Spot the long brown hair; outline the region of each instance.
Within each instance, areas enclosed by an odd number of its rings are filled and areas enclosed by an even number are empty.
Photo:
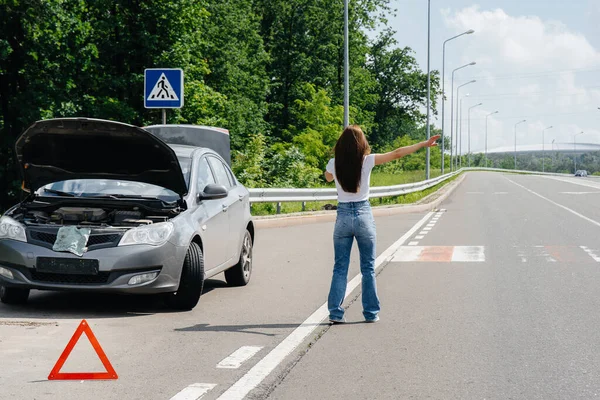
[[[359,126],[355,125],[349,125],[344,130],[337,142],[334,149],[335,155],[335,165],[336,177],[343,190],[350,193],[357,193],[361,183],[361,173],[364,156],[370,154],[371,149],[363,132]]]

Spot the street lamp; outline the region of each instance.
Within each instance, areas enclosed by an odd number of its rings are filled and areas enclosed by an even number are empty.
[[[462,125],[463,127],[462,121],[463,117],[462,104],[462,98],[460,98],[460,103],[459,107],[457,111],[457,145],[459,146],[460,150],[460,155],[458,149],[457,151],[457,155],[459,155],[458,159],[457,160],[457,164],[462,168]],[[464,97],[469,97],[469,96],[468,92]]]
[[[430,71],[430,8],[431,0],[428,0],[428,26],[427,49],[427,140],[431,139],[430,138]],[[426,180],[430,179],[430,148],[429,145],[426,149]],[[442,147],[442,155],[443,153],[443,145]],[[443,162],[442,167],[443,169]]]
[[[451,141],[456,147],[455,157],[457,155],[458,155],[458,125],[458,106],[457,109],[457,119],[456,126],[457,126],[456,133],[457,133],[456,144],[454,141],[454,136],[452,126],[453,128],[453,113],[452,111],[451,118]],[[459,97],[460,88],[469,84],[476,83],[475,79],[470,81],[465,83],[457,87],[457,100]],[[451,147],[451,161],[452,159],[452,145]]]
[[[459,37],[465,35],[474,33],[474,30],[471,29],[467,31],[455,36],[448,39],[443,42],[443,54],[442,77],[442,144],[442,174],[444,174],[444,154],[445,150],[444,141],[444,134],[445,130],[444,129],[445,121],[444,117],[445,113],[445,53],[446,43]],[[451,148],[451,165],[452,163],[452,146]]]
[[[348,0],[344,0],[344,128],[349,125],[349,69],[348,40]]]
[[[547,130],[553,128],[553,126],[550,126],[542,130],[542,137],[543,151],[543,155],[542,159],[543,163],[543,172],[545,172],[545,143],[544,134],[545,130]]]
[[[516,138],[517,140],[516,131],[516,126],[522,123],[526,122],[526,120],[522,120],[522,121],[517,122],[514,127],[514,135],[515,139],[514,140],[514,168],[516,171],[517,167],[516,150]]]
[[[468,164],[470,168],[471,166],[471,146],[470,148],[471,140],[470,121],[470,115],[471,109],[482,105],[482,103],[479,103],[475,105],[470,107],[468,110],[468,155],[469,153],[468,160]]]
[[[454,125],[453,120],[454,112],[453,108],[454,90],[454,76],[455,72],[463,68],[477,64],[475,62],[471,62],[455,69],[452,72],[451,89],[452,93],[451,94],[451,140],[452,142],[453,132],[453,127]],[[468,83],[472,83],[475,81],[472,81]],[[452,157],[452,151],[451,153],[451,159]],[[458,94],[457,97],[458,99]],[[458,109],[457,112],[458,114]]]
[[[577,159],[576,152],[576,136],[584,133],[583,131],[574,135],[574,174],[577,170],[576,165],[576,157]]]
[[[487,156],[488,142],[488,125],[487,120],[488,122],[488,117],[492,115],[496,114],[500,111],[495,111],[491,113],[490,112],[487,116],[486,114],[485,133],[485,166],[487,169],[488,163],[487,165],[488,160]]]

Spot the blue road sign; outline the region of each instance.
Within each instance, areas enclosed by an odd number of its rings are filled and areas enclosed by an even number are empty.
[[[158,68],[153,68],[144,70],[144,108],[181,108],[184,102],[183,73],[182,69],[174,68],[170,69]]]

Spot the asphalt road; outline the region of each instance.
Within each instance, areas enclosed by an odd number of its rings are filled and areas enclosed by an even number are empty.
[[[363,324],[358,289],[348,294],[347,324],[331,326],[322,321],[332,266],[332,222],[258,230],[252,281],[246,288],[228,288],[220,276],[209,282],[198,306],[191,312],[170,312],[157,298],[34,292],[27,306],[9,307],[0,304],[0,399],[314,399],[588,399],[600,396],[600,295],[600,241],[600,181],[583,178],[555,178],[493,173],[471,173],[435,213],[375,217],[378,231],[378,288],[382,304],[381,321],[375,324]],[[119,377],[108,381],[48,381],[48,374],[83,318],[88,322]],[[104,371],[84,335],[63,367],[63,372]],[[349,281],[358,274],[357,251],[354,247]]]

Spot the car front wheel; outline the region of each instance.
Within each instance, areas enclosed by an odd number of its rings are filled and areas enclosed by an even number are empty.
[[[247,230],[246,230],[242,244],[240,258],[237,264],[225,271],[225,277],[228,284],[232,286],[246,286],[250,280],[252,269],[253,246],[251,233]]]
[[[10,287],[0,286],[0,302],[7,304],[22,304],[27,302],[29,296],[30,290],[28,289]]]
[[[165,301],[168,306],[174,309],[181,310],[191,310],[197,305],[203,289],[204,279],[204,271],[203,256],[201,248],[197,243],[192,242],[189,248],[184,261],[182,272],[177,292],[169,293],[166,297]]]

